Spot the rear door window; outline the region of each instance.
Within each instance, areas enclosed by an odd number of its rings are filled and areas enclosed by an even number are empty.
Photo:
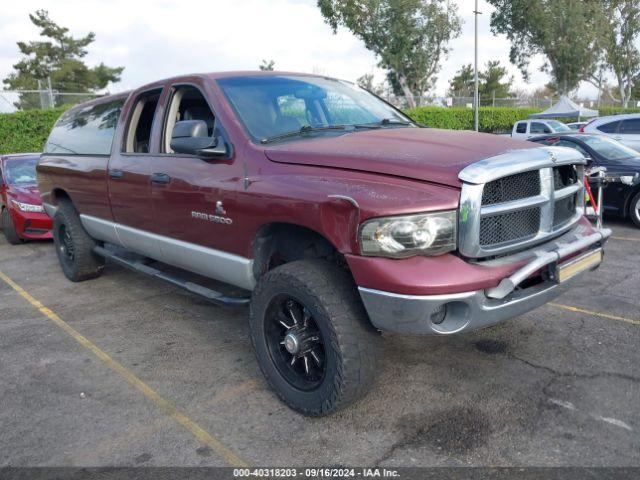
[[[608,133],[610,134],[615,133],[617,132],[620,121],[614,121],[612,122],[606,123],[596,127],[597,129],[598,130],[604,133]]]
[[[115,131],[125,99],[121,98],[90,106],[73,110],[62,115],[54,127],[44,147],[44,153],[71,155],[106,155],[110,154]]]
[[[620,126],[619,133],[624,134],[640,134],[640,118],[636,118],[632,119],[628,119],[622,121]]]
[[[136,101],[135,105],[131,112],[124,147],[124,152],[129,153],[149,153],[152,128],[159,99],[162,89],[141,94]]]
[[[516,127],[516,133],[526,133],[527,127],[527,123],[525,122],[519,122]]]

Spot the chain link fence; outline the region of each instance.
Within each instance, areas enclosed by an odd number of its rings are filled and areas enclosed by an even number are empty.
[[[482,97],[479,104],[484,107],[526,108],[547,109],[559,100],[559,97],[546,97],[548,98],[528,97],[490,98]],[[454,107],[473,108],[474,98],[461,96],[455,97],[421,96],[415,98],[416,104],[420,106]],[[614,107],[621,108],[620,103],[607,99],[574,99],[578,104],[587,108],[596,109],[603,107]],[[405,97],[391,94],[383,94],[383,98],[398,108],[405,109],[409,106]],[[632,99],[629,103],[629,108],[640,108],[640,99]]]
[[[87,101],[101,96],[101,94],[82,92],[61,92],[54,90],[39,90],[0,90],[0,113],[9,113],[23,110],[42,109],[46,109],[58,107],[66,105],[73,105]]]
[[[33,90],[0,90],[0,113],[8,113],[23,110],[56,108],[65,105],[73,105],[84,102],[103,95],[104,94],[81,92],[60,92],[54,89],[37,89]],[[480,99],[480,106],[515,108],[529,108],[544,109],[548,108],[558,101],[559,97],[542,98],[532,97],[490,98],[484,97]],[[473,108],[474,97],[459,96],[455,97],[423,96],[414,98],[418,106],[428,106]],[[610,100],[585,99],[575,101],[585,107],[595,109],[602,107],[620,107],[620,103]],[[381,95],[381,97],[398,108],[403,109],[409,108],[405,96],[398,96],[388,92]],[[640,99],[632,99],[629,103],[629,107],[640,108]]]

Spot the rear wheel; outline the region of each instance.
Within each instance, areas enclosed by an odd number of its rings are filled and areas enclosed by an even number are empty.
[[[629,209],[629,213],[632,220],[636,227],[640,228],[640,192],[638,192],[631,201]]]
[[[345,407],[365,394],[373,383],[379,336],[369,322],[352,279],[347,272],[327,262],[318,260],[306,260],[288,263],[265,274],[254,291],[251,304],[251,336],[258,362],[270,386],[288,406],[306,415],[317,416],[328,414]]]
[[[23,241],[18,235],[10,213],[7,207],[2,212],[2,228],[4,235],[10,245],[17,245],[22,243]]]
[[[70,203],[65,202],[60,204],[53,220],[53,232],[54,242],[59,261],[64,274],[70,280],[76,282],[94,278],[101,274],[104,264],[104,259],[93,252],[96,243],[84,229],[74,208]]]

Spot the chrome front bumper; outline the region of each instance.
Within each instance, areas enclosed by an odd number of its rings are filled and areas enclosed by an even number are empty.
[[[493,325],[531,310],[550,301],[562,293],[585,272],[579,274],[561,284],[551,280],[547,280],[528,288],[518,288],[521,282],[546,266],[581,250],[599,248],[611,234],[611,230],[605,229],[595,233],[581,234],[579,228],[535,249],[514,256],[510,260],[519,259],[525,254],[530,261],[493,289],[481,290],[459,293],[423,296],[398,294],[360,287],[359,291],[372,324],[380,330],[416,334],[450,334],[474,330]],[[436,323],[432,317],[442,311],[442,306],[446,306],[444,319],[435,317]],[[495,261],[499,263],[510,259],[501,258]]]

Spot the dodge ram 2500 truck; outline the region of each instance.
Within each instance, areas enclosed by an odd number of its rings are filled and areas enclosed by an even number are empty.
[[[579,275],[598,266],[609,231],[594,229],[583,216],[583,157],[577,150],[544,146],[492,135],[424,128],[387,103],[349,82],[313,75],[266,72],[235,72],[184,76],[152,83],[131,92],[101,98],[67,110],[53,128],[38,166],[38,179],[46,210],[53,217],[55,246],[64,275],[74,282],[100,276],[106,258],[177,285],[224,305],[250,305],[250,332],[257,360],[271,388],[291,407],[308,415],[321,415],[340,409],[364,394],[374,378],[381,332],[445,335],[486,327],[526,312],[554,298]],[[238,287],[247,294],[232,297],[167,272],[166,264]]]

